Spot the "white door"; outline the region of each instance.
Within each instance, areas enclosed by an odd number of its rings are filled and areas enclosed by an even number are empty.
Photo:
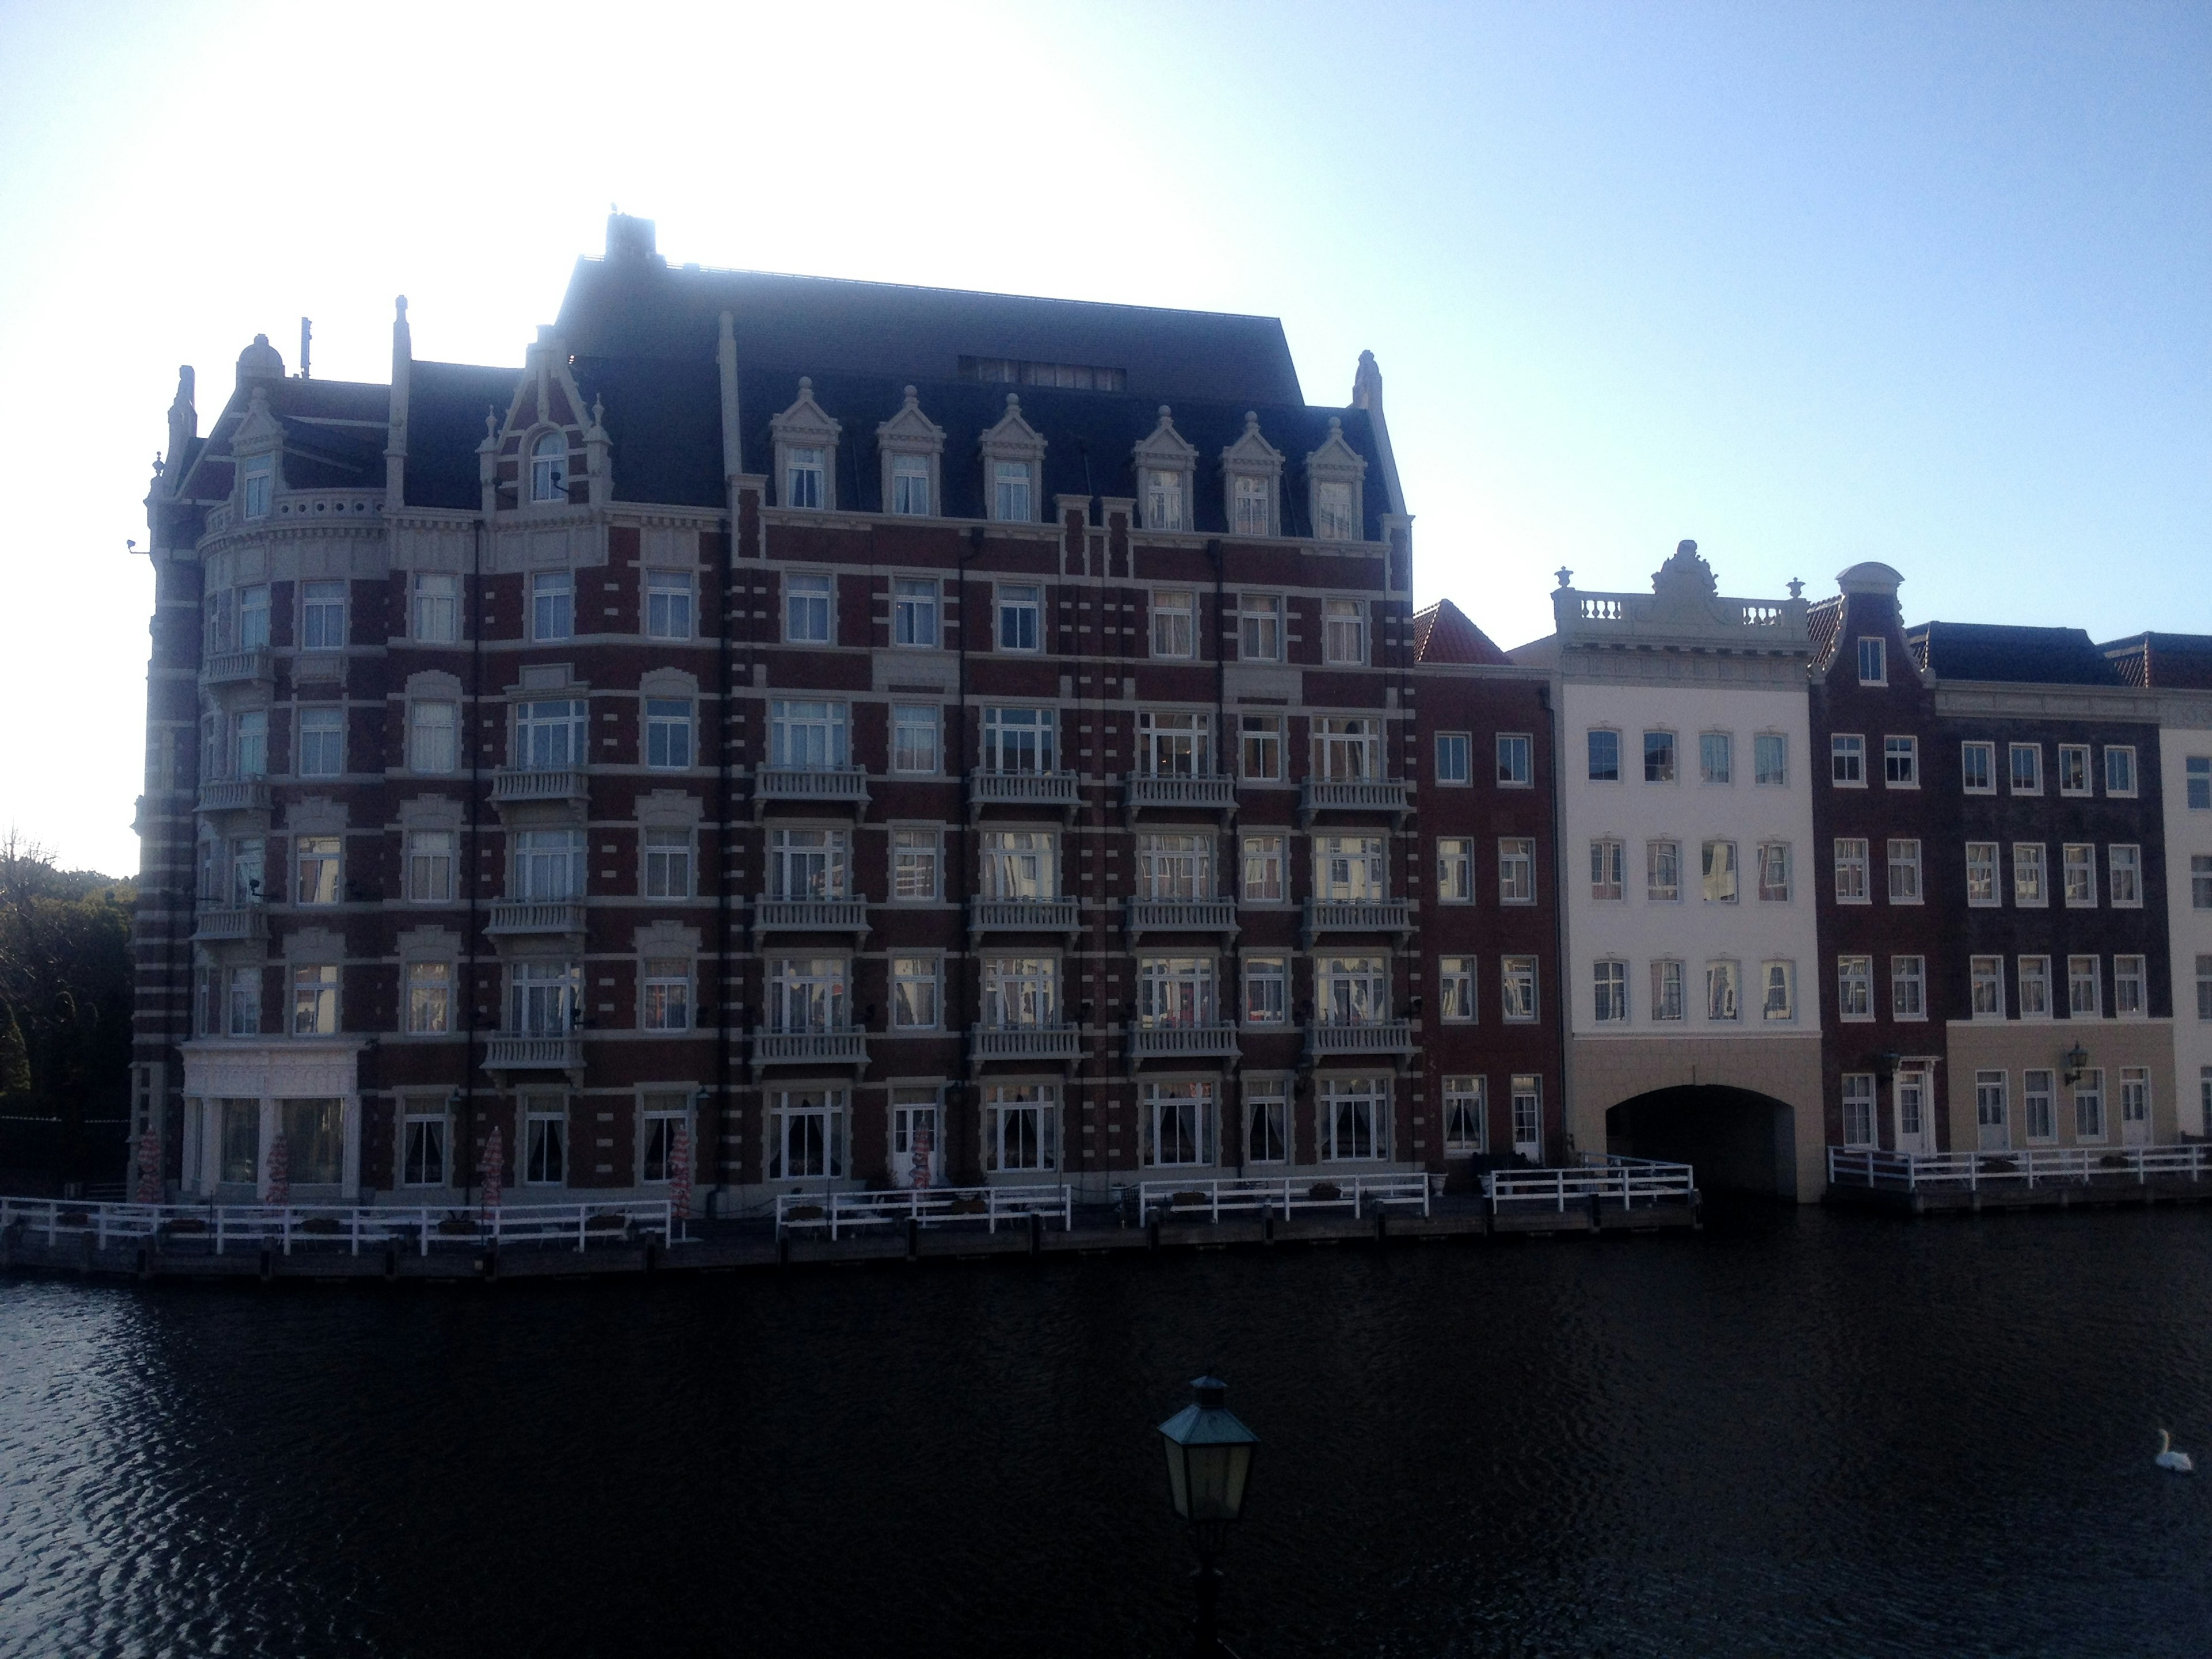
[[[1917,1069],[1899,1069],[1893,1081],[1895,1150],[1911,1154],[1932,1154],[1936,1150],[1936,1138],[1931,1117],[1928,1073]]]
[[[2125,1068],[2121,1072],[2120,1103],[2123,1144],[2130,1146],[2145,1146],[2150,1143],[2148,1072],[2144,1068]]]
[[[902,1188],[942,1186],[943,1182],[943,1158],[939,1127],[939,1107],[933,1103],[921,1104],[895,1104],[892,1110],[891,1174],[894,1183]]]
[[[1976,1073],[1975,1095],[1979,1149],[1985,1151],[2008,1150],[2010,1144],[2005,1072],[1985,1071]]]

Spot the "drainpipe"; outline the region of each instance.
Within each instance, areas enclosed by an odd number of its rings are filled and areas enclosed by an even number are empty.
[[[961,1037],[961,1088],[975,1097],[971,1103],[980,1106],[980,1087],[975,1080],[974,1039],[966,994],[971,966],[968,927],[976,897],[968,880],[969,826],[974,813],[972,775],[968,738],[969,718],[968,663],[970,599],[968,580],[970,559],[981,550],[985,532],[980,525],[970,528],[957,564],[957,708],[955,733],[962,804],[953,837],[959,850],[958,869],[963,887],[963,935],[957,951],[960,971],[951,978],[947,994]],[[965,1115],[945,1113],[946,1164],[949,1170],[959,1168],[953,1125]],[[949,858],[939,879],[950,878],[952,866]]]
[[[1206,548],[1215,574],[1212,644],[1216,697],[1215,761],[1222,775],[1233,775],[1227,757],[1231,740],[1226,717],[1225,653],[1221,639],[1225,621],[1224,556],[1221,538],[1209,538]],[[1217,1018],[1223,1018],[1223,980],[1226,981],[1231,1008],[1241,1007],[1241,954],[1237,934],[1232,933],[1227,953],[1228,974],[1217,979]],[[1237,801],[1232,783],[1231,800],[1225,823],[1227,859],[1233,898],[1241,892]],[[1241,1105],[1236,1112],[1237,1125],[1235,1167],[1240,1178],[1244,1171],[1246,1139]],[[1231,1086],[1224,1086],[1216,1134],[1227,1133]],[[1231,1067],[1229,1084],[1237,1082],[1236,1068]]]
[[[740,527],[733,501],[730,525],[722,551],[717,653],[716,967],[717,1024],[715,1099],[710,1115],[713,1148],[712,1166],[719,1206],[727,1184],[725,1125],[732,1078],[730,983],[732,973],[733,919],[729,875],[734,833],[732,770],[730,738],[732,691],[732,631],[738,614],[734,552]]]
[[[483,619],[482,560],[484,526],[480,517],[473,526],[471,574],[468,586],[469,615],[465,621],[471,644],[471,682],[467,740],[470,769],[465,836],[466,905],[465,983],[462,1001],[463,1036],[463,1074],[459,1086],[464,1127],[460,1147],[465,1158],[465,1205],[473,1192],[477,1019],[475,997],[477,993],[478,946],[478,873],[480,860],[481,715],[483,689]]]
[[[1553,731],[1553,763],[1550,769],[1549,799],[1550,835],[1553,878],[1554,959],[1559,993],[1552,999],[1561,1064],[1561,1117],[1565,1157],[1571,1158],[1576,1154],[1571,1115],[1571,1081],[1570,1010],[1571,966],[1568,956],[1567,889],[1565,864],[1567,854],[1563,832],[1561,785],[1563,750],[1557,710],[1553,709],[1552,682],[1547,680],[1537,687],[1538,703],[1549,718]]]

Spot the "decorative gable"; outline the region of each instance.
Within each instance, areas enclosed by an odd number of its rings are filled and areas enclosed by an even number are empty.
[[[548,327],[542,327],[526,355],[525,368],[503,421],[495,415],[488,423],[486,483],[486,509],[538,510],[605,502],[611,489],[607,441],[574,379],[566,349]]]
[[[1008,393],[1006,412],[999,422],[981,434],[979,444],[983,461],[985,495],[989,518],[1000,521],[1036,522],[1042,497],[1042,468],[1048,441],[1022,416],[1018,394]]]
[[[1349,542],[1364,540],[1363,490],[1367,462],[1343,437],[1340,417],[1332,416],[1324,443],[1307,456],[1305,465],[1310,495],[1310,522],[1314,537],[1321,541]]]
[[[1194,528],[1193,514],[1196,450],[1175,430],[1170,405],[1161,404],[1156,429],[1133,447],[1132,461],[1137,483],[1140,522],[1146,529],[1168,532],[1188,532]]]
[[[815,400],[811,377],[800,378],[797,399],[785,410],[769,418],[775,461],[776,501],[781,506],[828,510],[836,508],[836,450],[842,424],[828,415]]]
[[[231,447],[237,463],[234,475],[239,514],[246,520],[267,517],[275,493],[283,488],[281,455],[286,431],[270,411],[265,386],[257,384],[251,390],[247,411],[233,436]]]
[[[916,388],[904,386],[902,410],[876,428],[881,469],[882,506],[884,512],[909,516],[935,516],[941,504],[941,460],[946,434],[919,409]]]
[[[1261,433],[1256,412],[1247,411],[1243,435],[1221,453],[1225,520],[1235,536],[1271,537],[1280,535],[1280,483],[1285,458]]]

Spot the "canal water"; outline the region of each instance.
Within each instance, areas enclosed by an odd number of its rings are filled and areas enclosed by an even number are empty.
[[[1224,1625],[1243,1655],[2203,1654],[2212,1650],[2212,1214],[2189,1209],[1921,1222],[1758,1209],[1683,1238],[1326,1249],[823,1270],[578,1285],[240,1289],[0,1279],[0,1655],[1097,1655],[1175,1654],[1183,1638],[1189,1557],[1170,1517],[1155,1425],[1212,1369],[1262,1440],[1245,1520],[1229,1543]],[[2207,1462],[2193,1479],[2154,1468],[2160,1427]]]

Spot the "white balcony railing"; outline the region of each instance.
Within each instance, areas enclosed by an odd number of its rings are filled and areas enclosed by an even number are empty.
[[[197,913],[193,937],[196,940],[237,940],[265,939],[267,933],[266,908],[258,903],[236,907],[200,908]]]
[[[1127,929],[1133,939],[1145,932],[1167,931],[1234,933],[1238,929],[1237,908],[1235,900],[1145,899],[1133,898],[1127,902]]]
[[[492,797],[495,803],[582,800],[587,797],[587,781],[585,772],[574,769],[501,768],[494,775]]]
[[[1074,1024],[1063,1023],[1013,1026],[975,1026],[971,1031],[973,1056],[979,1060],[1073,1060],[1079,1055],[1080,1035]]]
[[[1127,1033],[1130,1057],[1134,1060],[1189,1057],[1236,1057],[1240,1053],[1237,1027],[1226,1023],[1147,1025],[1140,1023],[1130,1025]]]
[[[1236,805],[1236,782],[1231,776],[1216,775],[1192,776],[1132,775],[1127,779],[1126,808],[1130,813],[1159,808],[1214,811],[1225,811]]]
[[[1038,932],[1071,933],[1079,929],[1080,919],[1079,901],[1072,898],[1024,900],[981,899],[971,902],[968,925],[971,934],[992,932]]]
[[[1322,780],[1308,778],[1301,783],[1298,812],[1302,827],[1321,812],[1379,812],[1389,814],[1400,821],[1412,810],[1407,786],[1402,780]]]
[[[1072,811],[1081,801],[1078,776],[1071,772],[1036,773],[979,771],[969,774],[969,799],[971,812],[988,805],[1043,805]]]
[[[1830,1183],[1911,1192],[1925,1188],[1972,1190],[2112,1181],[2142,1183],[2156,1178],[2199,1182],[2212,1178],[2212,1143],[2128,1146],[2075,1146],[1916,1154],[1869,1148],[1827,1148]]]
[[[1289,1216],[1301,1209],[1349,1208],[1355,1217],[1384,1206],[1418,1206],[1423,1216],[1430,1213],[1431,1184],[1425,1174],[1413,1173],[1389,1176],[1147,1180],[1139,1184],[1140,1207],[1145,1216],[1218,1222],[1224,1214],[1269,1212]]]
[[[1312,1023],[1306,1027],[1306,1051],[1310,1055],[1407,1055],[1412,1052],[1410,1022],[1404,1020],[1386,1020],[1361,1024]]]
[[[776,1065],[806,1064],[866,1065],[867,1058],[866,1034],[856,1029],[848,1028],[813,1031],[791,1032],[757,1029],[752,1035],[754,1067]]]
[[[1586,1203],[1592,1199],[1632,1207],[1638,1204],[1690,1203],[1697,1197],[1692,1164],[1653,1161],[1604,1154],[1588,1154],[1580,1165],[1534,1169],[1509,1169],[1486,1172],[1483,1177],[1485,1196],[1493,1213],[1510,1208],[1565,1210],[1570,1202]]]
[[[585,906],[577,900],[524,901],[494,901],[486,933],[494,935],[518,935],[557,933],[581,934],[586,929]]]
[[[501,1034],[492,1036],[487,1044],[486,1068],[500,1070],[579,1070],[582,1063],[581,1037],[572,1035]]]
[[[672,1243],[686,1243],[680,1224],[673,1226],[670,1200],[451,1206],[91,1203],[0,1197],[0,1230],[20,1223],[52,1248],[62,1234],[88,1237],[96,1249],[156,1239],[165,1252],[224,1254],[231,1246],[273,1246],[287,1255],[297,1247],[344,1248],[349,1254],[398,1244],[428,1256],[434,1246],[467,1249],[506,1243],[571,1243],[580,1252],[592,1242],[620,1245],[652,1232]]]
[[[1403,900],[1335,901],[1308,899],[1304,909],[1303,942],[1310,948],[1318,936],[1334,933],[1393,933],[1402,937],[1412,931],[1410,904]]]
[[[213,685],[269,680],[272,677],[271,654],[265,647],[215,653],[204,659],[199,676],[202,684]]]
[[[198,810],[201,811],[268,811],[270,804],[270,787],[265,777],[210,780],[200,784],[198,794]]]
[[[866,900],[861,896],[842,899],[777,899],[762,896],[755,900],[754,923],[756,933],[786,932],[831,932],[864,933],[869,929]]]
[[[871,1192],[788,1193],[778,1194],[776,1221],[779,1237],[799,1229],[823,1229],[833,1241],[843,1231],[907,1223],[926,1227],[965,1222],[981,1222],[993,1233],[999,1220],[1014,1221],[1035,1215],[1066,1231],[1072,1224],[1072,1190],[1067,1185],[963,1188],[937,1187]]]
[[[866,807],[870,799],[867,774],[863,768],[851,767],[814,769],[781,767],[762,767],[754,774],[755,807],[769,801],[823,802]]]

